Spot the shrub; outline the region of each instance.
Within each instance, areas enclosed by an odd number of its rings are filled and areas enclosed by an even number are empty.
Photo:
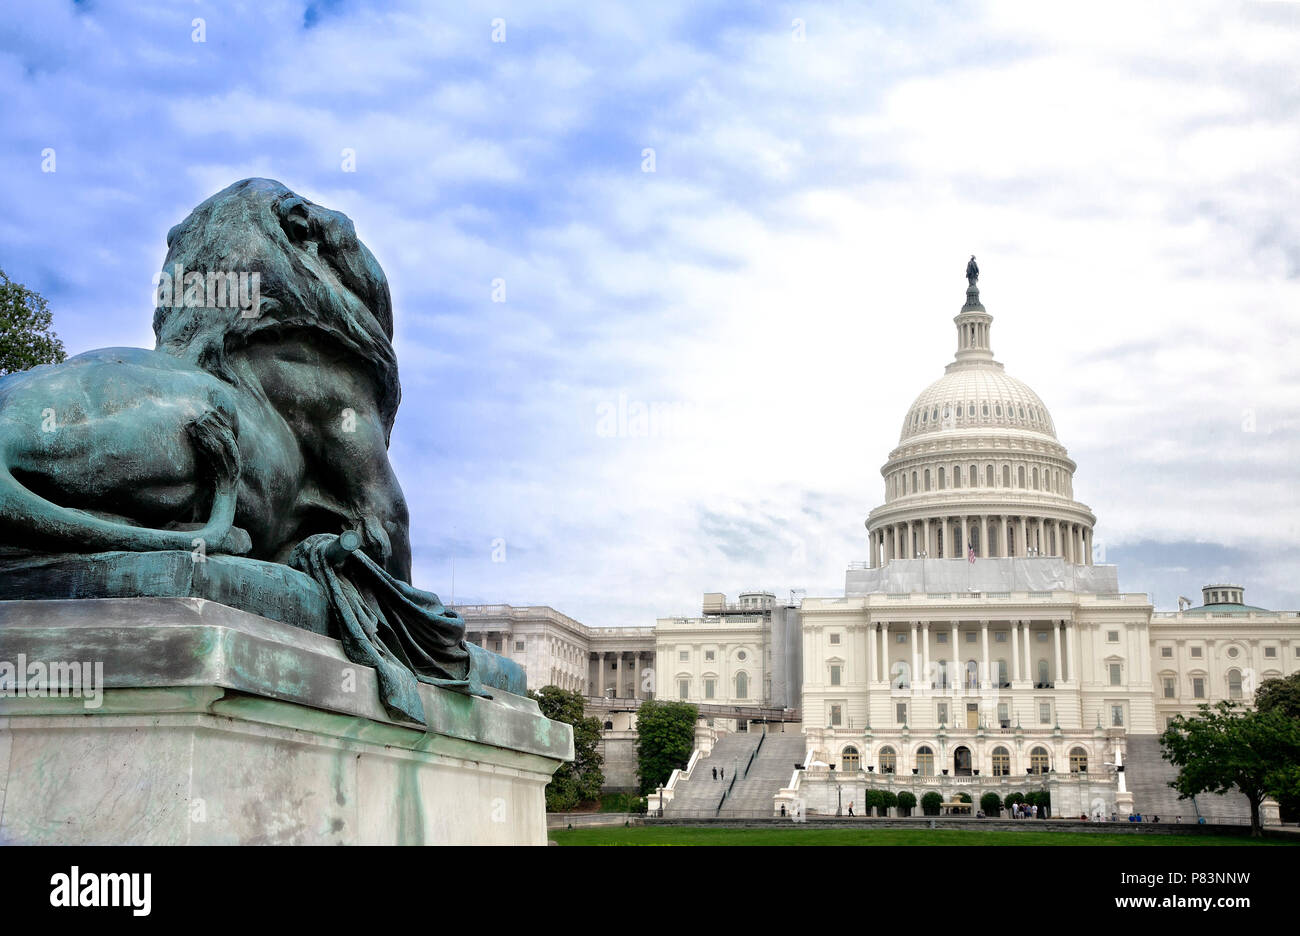
[[[882,801],[882,806],[886,809],[899,806],[900,802],[900,795],[896,794],[891,791],[881,791]]]
[[[910,815],[912,810],[917,805],[917,800],[914,794],[908,791],[903,791],[895,795],[896,804],[904,815]]]
[[[922,808],[925,815],[932,816],[939,814],[942,802],[942,796],[937,792],[931,791],[924,794],[921,799]]]
[[[882,791],[873,789],[867,791],[864,797],[864,814],[869,815],[872,808],[882,809],[884,804],[884,797]]]
[[[996,792],[990,791],[982,795],[980,801],[980,807],[989,818],[999,817],[1002,806],[1000,797]]]
[[[960,793],[957,798],[957,801],[965,803],[972,803],[972,799],[970,795],[966,793]]]
[[[1014,792],[1007,795],[1004,800],[1004,805],[1009,811],[1015,804],[1024,802],[1025,798],[1023,794],[1019,792]]]

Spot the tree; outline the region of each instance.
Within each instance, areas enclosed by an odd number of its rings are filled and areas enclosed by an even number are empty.
[[[906,815],[910,815],[912,810],[916,807],[917,803],[916,795],[909,791],[901,791],[897,796],[897,805]]]
[[[938,792],[931,791],[924,794],[921,798],[921,803],[924,814],[931,816],[938,815],[943,802],[942,797]]]
[[[1278,711],[1293,719],[1300,719],[1300,670],[1284,678],[1274,678],[1266,680],[1260,684],[1255,693],[1254,699],[1256,708],[1260,711]]]
[[[887,809],[899,807],[901,800],[901,795],[889,790],[879,791],[881,795],[881,800],[880,804],[881,808],[879,815],[884,816],[888,816]]]
[[[12,280],[0,269],[0,375],[23,370],[42,364],[62,362],[66,357],[61,340],[51,331],[52,317],[45,299],[39,294]]]
[[[584,716],[584,697],[579,693],[565,690],[553,685],[528,694],[537,701],[542,714],[551,719],[573,726],[575,760],[559,766],[545,790],[547,811],[560,812],[573,809],[582,803],[598,799],[604,780],[602,768],[603,759],[596,749],[601,737],[601,725],[598,719]]]
[[[641,794],[647,795],[667,783],[674,769],[680,769],[686,766],[694,749],[695,726],[698,718],[698,707],[687,703],[646,700],[637,711],[637,743],[638,773]]]
[[[1162,756],[1179,768],[1178,776],[1170,785],[1184,798],[1205,792],[1223,794],[1235,786],[1250,802],[1252,836],[1262,836],[1259,807],[1265,796],[1285,797],[1300,794],[1300,773],[1293,766],[1300,761],[1300,720],[1289,717],[1276,707],[1264,711],[1243,709],[1232,701],[1222,701],[1213,706],[1201,705],[1197,717],[1177,716],[1161,736]]]
[[[1300,720],[1300,671],[1283,678],[1266,679],[1257,689],[1254,696],[1255,705],[1258,710],[1279,712],[1294,720]],[[1283,788],[1277,796],[1281,810],[1282,821],[1296,821],[1300,816],[1300,784],[1295,777],[1288,780],[1285,772],[1281,778]],[[1290,765],[1290,772],[1300,771],[1300,766]]]
[[[981,796],[980,803],[980,807],[987,817],[992,818],[998,817],[1001,811],[1001,799],[997,793],[993,791],[987,791]]]

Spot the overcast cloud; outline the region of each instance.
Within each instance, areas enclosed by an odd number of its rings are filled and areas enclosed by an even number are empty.
[[[1211,580],[1244,583],[1249,603],[1298,608],[1300,272],[1300,4],[1162,3],[771,4],[430,4],[286,1],[263,3],[14,3],[0,26],[0,268],[47,296],[69,352],[109,345],[152,345],[149,294],[170,227],[206,196],[247,175],[269,176],[352,218],[392,283],[404,393],[391,453],[412,507],[417,584],[451,598],[467,601],[549,604],[592,625],[650,625],[657,616],[696,612],[702,591],[806,588],[810,595],[842,595],[844,565],[867,554],[863,518],[884,496],[880,473],[911,401],[951,360],[966,257],[978,254],[995,355],[1042,396],[1079,469],[1074,490],[1099,516],[1096,540],[1118,564],[1122,589],[1151,592],[1162,609]],[[57,172],[41,172],[44,149],[56,151]],[[194,17],[204,19],[206,42],[192,42]],[[496,17],[505,20],[505,42],[491,41]]]

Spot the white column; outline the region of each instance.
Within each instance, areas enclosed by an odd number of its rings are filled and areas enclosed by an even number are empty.
[[[878,646],[877,648],[876,630],[879,625],[875,625],[868,630],[867,649],[867,661],[868,683],[876,681],[877,677],[877,665],[876,661]]]
[[[930,539],[930,520],[926,517],[923,521],[923,542],[922,551],[928,555],[932,553],[932,549]]]
[[[990,554],[989,550],[988,521],[988,515],[981,515],[979,519],[980,521],[980,528],[981,538],[979,554],[981,558],[988,558]]]
[[[989,650],[988,631],[988,620],[981,620],[981,627],[982,654],[983,666],[983,670],[981,680],[981,688],[988,689],[991,685],[991,663]]]
[[[957,622],[953,620],[950,624],[951,661],[950,668],[950,677],[953,688],[964,687],[964,667],[960,658],[962,654],[959,649],[958,640],[959,635]],[[954,673],[961,674],[954,677]]]
[[[599,696],[604,697],[606,688],[605,681],[605,654],[602,652],[597,655],[598,659],[598,692]]]
[[[929,688],[932,678],[931,673],[929,643],[929,621],[922,622],[921,641],[922,665],[922,670],[925,675],[923,683],[923,687]]]
[[[1019,621],[1010,621],[1010,637],[1012,664],[1012,677],[1014,682],[1019,682],[1021,679],[1020,669],[1019,640]]]
[[[918,673],[920,667],[918,637],[918,623],[914,621],[910,622],[911,634],[911,659],[912,657],[911,670],[912,686],[915,687],[920,681]]]
[[[1024,657],[1026,669],[1026,678],[1030,683],[1034,682],[1036,677],[1034,672],[1033,659],[1031,645],[1030,622],[1025,620],[1023,629],[1024,639]]]
[[[1074,625],[1072,620],[1066,622],[1066,652],[1067,678],[1072,682],[1078,681],[1075,669],[1074,646]]]
[[[882,622],[880,633],[880,677],[881,681],[887,681],[890,679],[889,665],[889,648],[888,644],[889,632],[889,626],[888,622]]]
[[[1058,620],[1052,622],[1054,666],[1053,682],[1058,684],[1064,681],[1062,673],[1062,657],[1060,639],[1060,628],[1061,624]]]
[[[961,542],[959,548],[956,552],[957,556],[963,559],[967,559],[967,548],[970,541],[969,526],[968,516],[962,515],[960,518]]]

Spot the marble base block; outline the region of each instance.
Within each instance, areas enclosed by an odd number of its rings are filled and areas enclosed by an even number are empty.
[[[103,663],[103,691],[99,698],[56,697],[0,693],[0,844],[546,844],[545,786],[557,766],[573,757],[572,729],[542,716],[533,700],[500,691],[489,700],[426,685],[420,688],[429,723],[425,731],[393,718],[380,704],[373,670],[350,663],[335,640],[200,598],[125,598],[119,599],[0,602],[0,664],[24,661]]]

